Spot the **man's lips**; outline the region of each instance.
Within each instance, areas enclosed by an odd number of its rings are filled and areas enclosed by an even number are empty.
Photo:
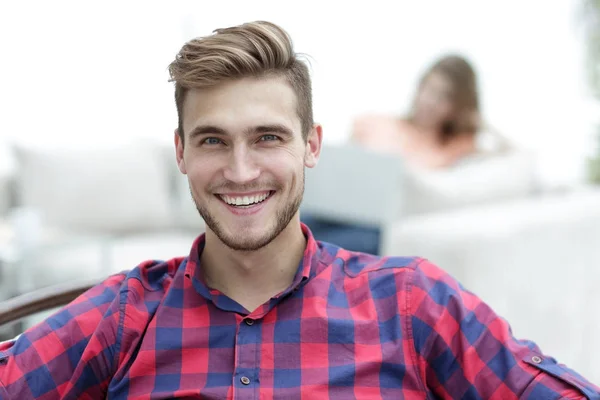
[[[229,192],[216,194],[217,197],[226,204],[231,207],[240,208],[249,208],[263,203],[273,195],[274,191],[255,191],[257,192],[234,193]]]

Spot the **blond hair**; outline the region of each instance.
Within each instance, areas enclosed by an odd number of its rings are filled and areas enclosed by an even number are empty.
[[[183,119],[183,103],[189,89],[212,87],[226,81],[248,77],[282,76],[293,89],[297,98],[297,112],[301,122],[302,134],[305,141],[313,123],[311,78],[307,66],[294,51],[292,42],[288,33],[280,27],[272,23],[264,21],[256,21],[229,28],[217,29],[211,35],[194,39],[184,44],[174,60],[169,66],[170,80],[175,82],[175,98],[178,115],[178,129],[180,137],[184,138],[182,123]]]

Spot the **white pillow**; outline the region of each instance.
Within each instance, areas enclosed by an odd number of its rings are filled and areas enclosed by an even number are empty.
[[[19,166],[17,188],[20,205],[34,207],[39,210],[45,223],[71,230],[125,232],[172,227],[169,192],[169,175],[163,154],[158,146],[138,140],[130,142],[101,147],[89,146],[71,149],[64,148],[42,149],[26,146],[17,146],[17,162]]]
[[[533,194],[536,188],[535,165],[534,157],[529,152],[514,152],[491,155],[483,153],[471,157],[452,167],[441,170],[410,170],[407,177],[405,214],[415,214],[455,208],[496,201],[505,200],[529,196]]]

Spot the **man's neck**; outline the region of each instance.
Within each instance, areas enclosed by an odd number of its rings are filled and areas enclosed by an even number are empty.
[[[251,312],[259,306],[287,288],[292,282],[306,247],[306,239],[303,234],[300,225],[299,218],[295,217],[281,233],[268,245],[256,251],[239,251],[233,250],[222,243],[212,231],[207,230],[204,249],[201,256],[201,263],[204,278],[209,287],[220,291],[243,306]]]

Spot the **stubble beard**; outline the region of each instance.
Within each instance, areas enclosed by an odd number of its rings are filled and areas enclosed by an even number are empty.
[[[193,195],[193,191],[189,188],[197,210],[207,226],[217,237],[221,242],[231,249],[237,251],[256,251],[266,246],[274,240],[289,224],[299,209],[303,198],[305,177],[303,170],[299,188],[292,195],[292,200],[284,204],[282,208],[276,211],[274,227],[260,237],[250,237],[241,232],[237,235],[228,235],[225,231],[221,223],[210,213],[208,209],[200,204]]]

